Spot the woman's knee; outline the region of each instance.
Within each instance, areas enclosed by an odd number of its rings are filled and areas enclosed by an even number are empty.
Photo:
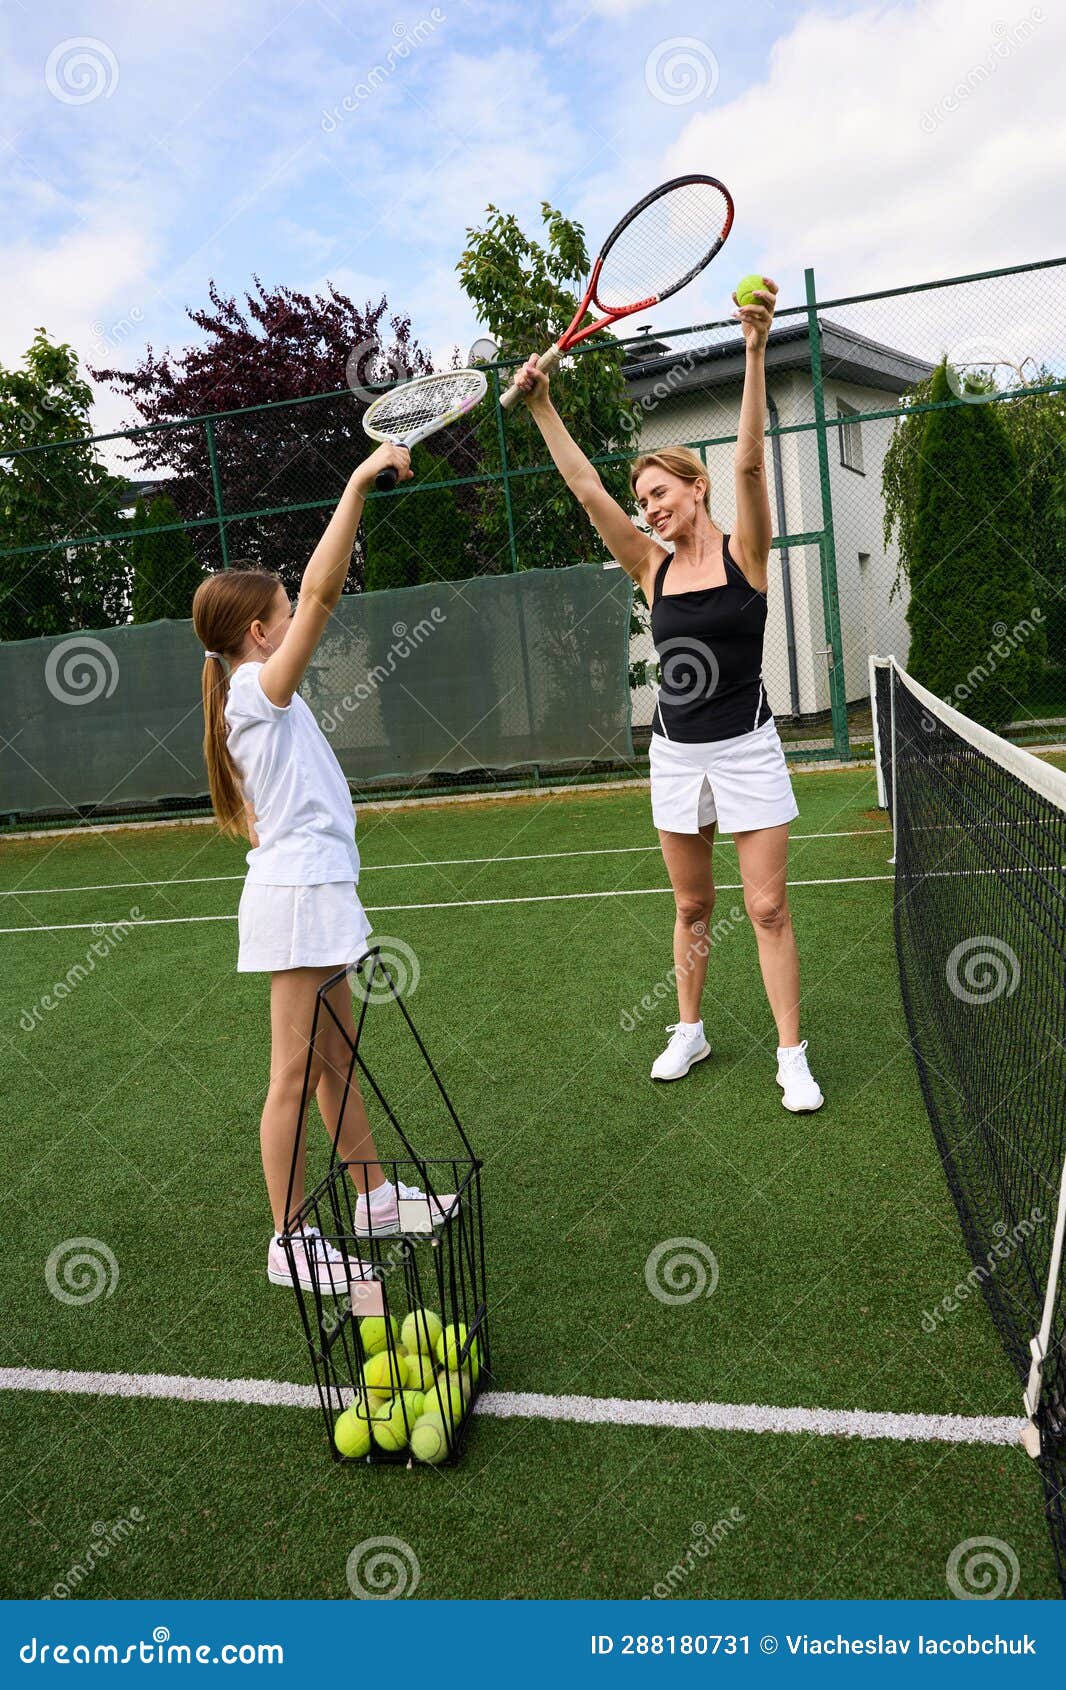
[[[781,932],[789,925],[790,917],[787,899],[784,895],[778,896],[765,890],[745,895],[745,907],[750,920],[757,929],[770,934]]]
[[[708,895],[703,896],[687,895],[675,895],[675,906],[678,920],[683,925],[693,930],[701,929],[706,931],[714,905],[714,896],[713,891]]]

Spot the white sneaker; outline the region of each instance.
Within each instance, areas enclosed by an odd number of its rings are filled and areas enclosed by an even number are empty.
[[[673,1035],[667,1047],[654,1062],[651,1069],[651,1077],[656,1080],[671,1081],[684,1077],[695,1063],[704,1059],[710,1055],[710,1048],[705,1037],[701,1020],[692,1031],[680,1024],[668,1025],[667,1030]]]
[[[448,1194],[432,1199],[418,1187],[388,1181],[376,1189],[371,1200],[361,1194],[356,1200],[355,1230],[358,1237],[397,1234],[401,1229],[399,1200],[418,1204],[422,1213],[405,1217],[404,1231],[427,1234],[444,1220],[455,1202],[455,1194]]]
[[[304,1289],[317,1289],[329,1295],[348,1296],[351,1281],[364,1278],[364,1270],[359,1263],[349,1265],[340,1251],[326,1241],[317,1228],[307,1228],[291,1236],[296,1271],[294,1276],[286,1251],[276,1234],[272,1239],[268,1253],[267,1277],[271,1283],[292,1288],[297,1281]]]
[[[812,1112],[822,1107],[824,1099],[819,1087],[810,1072],[806,1056],[807,1044],[805,1039],[798,1047],[779,1048],[777,1052],[778,1062],[777,1082],[783,1089],[782,1105],[792,1112]]]

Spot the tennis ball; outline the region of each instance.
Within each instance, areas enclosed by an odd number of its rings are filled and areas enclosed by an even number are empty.
[[[360,1337],[364,1354],[369,1357],[386,1349],[388,1341],[386,1317],[366,1317],[360,1323]],[[388,1324],[391,1329],[393,1344],[398,1339],[399,1333],[396,1320],[389,1315]]]
[[[390,1452],[401,1449],[406,1445],[408,1438],[408,1431],[405,1423],[403,1406],[401,1398],[397,1398],[393,1401],[383,1404],[375,1411],[371,1421],[371,1428],[374,1440],[382,1449]]]
[[[402,1358],[391,1356],[385,1350],[370,1357],[363,1369],[363,1379],[372,1407],[389,1399],[406,1385],[406,1361]]]
[[[459,1353],[467,1339],[467,1329],[464,1324],[458,1323],[445,1328],[437,1347],[437,1356],[442,1365],[450,1371],[471,1371],[475,1380],[479,1370],[479,1361],[477,1339],[471,1344],[468,1357],[460,1361]]]
[[[447,1366],[446,1353],[449,1344],[458,1349],[465,1341],[467,1336],[467,1327],[461,1323],[451,1324],[444,1328],[435,1345],[435,1352],[438,1360],[442,1365]]]
[[[425,1411],[427,1404],[426,1399],[422,1391],[408,1389],[401,1392],[408,1428],[412,1427]]]
[[[402,1324],[400,1336],[409,1353],[417,1351],[432,1355],[442,1332],[442,1324],[437,1314],[427,1308],[413,1311],[406,1316]]]
[[[415,1350],[406,1356],[406,1386],[412,1389],[424,1392],[432,1386],[436,1365],[432,1357]]]
[[[412,1453],[418,1461],[427,1464],[438,1464],[448,1455],[448,1437],[442,1420],[439,1414],[429,1412],[420,1417],[411,1434],[410,1445]]]
[[[466,1376],[453,1373],[443,1373],[437,1380],[440,1398],[444,1402],[446,1414],[454,1421],[461,1419],[467,1402],[471,1394],[471,1387]],[[426,1401],[431,1410],[438,1400],[435,1390],[426,1395]]]
[[[368,1452],[371,1440],[371,1433],[367,1419],[354,1406],[342,1412],[335,1423],[333,1434],[336,1447],[343,1456],[351,1458],[361,1457]]]
[[[755,291],[764,289],[765,279],[762,275],[750,274],[742,278],[735,288],[736,299],[739,305],[744,306],[759,302],[754,300]]]

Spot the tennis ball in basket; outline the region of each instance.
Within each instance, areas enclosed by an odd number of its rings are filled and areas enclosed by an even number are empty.
[[[453,1373],[445,1373],[440,1376],[437,1383],[446,1411],[454,1422],[461,1419],[467,1402],[471,1394],[471,1388],[467,1376]],[[431,1406],[438,1401],[435,1392],[430,1392],[425,1399]]]
[[[404,1417],[403,1403],[399,1397],[390,1402],[383,1404],[372,1415],[371,1428],[375,1442],[385,1451],[393,1452],[401,1449],[407,1444],[408,1432]]]
[[[419,1419],[412,1432],[410,1442],[411,1451],[417,1460],[426,1464],[438,1464],[448,1455],[448,1439],[442,1419],[438,1413],[428,1412]]]
[[[421,1352],[428,1355],[433,1353],[442,1331],[442,1324],[438,1316],[432,1310],[421,1309],[410,1312],[404,1319],[400,1334],[402,1342],[410,1353]]]
[[[386,1349],[388,1342],[386,1318],[382,1317],[366,1317],[360,1323],[360,1337],[365,1356],[372,1356]],[[388,1320],[393,1343],[397,1341],[399,1334],[397,1324],[394,1318],[390,1316]]]
[[[363,1378],[372,1407],[389,1399],[406,1385],[406,1363],[403,1358],[392,1356],[385,1350],[370,1357],[363,1370]]]
[[[408,1427],[412,1427],[425,1411],[427,1406],[427,1400],[422,1391],[407,1389],[401,1393]]]
[[[353,1407],[347,1409],[340,1415],[335,1423],[333,1433],[335,1445],[341,1455],[350,1458],[358,1458],[366,1454],[370,1448],[371,1436],[370,1427],[366,1418]]]
[[[417,1391],[425,1391],[431,1388],[437,1364],[430,1355],[415,1351],[405,1358],[407,1387]]]
[[[746,306],[757,302],[754,298],[755,291],[765,289],[765,278],[760,275],[750,274],[742,278],[736,287],[735,292],[737,301],[740,306]]]
[[[437,1356],[442,1365],[450,1371],[471,1371],[475,1380],[479,1370],[479,1361],[476,1338],[470,1348],[469,1355],[460,1362],[459,1353],[467,1339],[467,1328],[462,1322],[445,1328],[437,1347]]]

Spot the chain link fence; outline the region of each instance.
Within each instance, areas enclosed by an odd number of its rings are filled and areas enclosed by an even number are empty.
[[[764,671],[769,697],[791,757],[846,757],[870,747],[869,655],[889,652],[907,661],[907,592],[895,536],[886,535],[886,463],[900,422],[926,403],[924,387],[941,358],[949,359],[952,407],[989,402],[1009,408],[1031,540],[1017,567],[1028,571],[1047,636],[1047,658],[1008,731],[1019,737],[1049,737],[1066,722],[1066,259],[819,302],[812,270],[806,272],[804,301],[778,309],[766,356],[768,407],[765,453],[775,535]],[[371,448],[360,424],[366,396],[344,391],[76,441],[48,441],[0,454],[0,605],[0,642],[18,642],[187,617],[194,586],[203,573],[247,561],[276,570],[291,594],[349,474]],[[598,538],[559,482],[527,417],[504,417],[496,402],[515,360],[489,365],[490,401],[470,418],[416,450],[416,482],[368,500],[348,585],[352,595],[584,564],[609,565]],[[669,444],[690,444],[708,465],[714,519],[728,532],[735,519],[733,462],[745,353],[737,323],[726,321],[655,332],[641,329],[620,344],[633,423],[620,440],[581,442],[606,469],[621,471],[637,452]],[[638,750],[647,743],[656,675],[646,610],[638,600],[633,610],[630,664],[632,726]],[[565,416],[565,367],[556,384]],[[604,356],[593,344],[571,356]]]

